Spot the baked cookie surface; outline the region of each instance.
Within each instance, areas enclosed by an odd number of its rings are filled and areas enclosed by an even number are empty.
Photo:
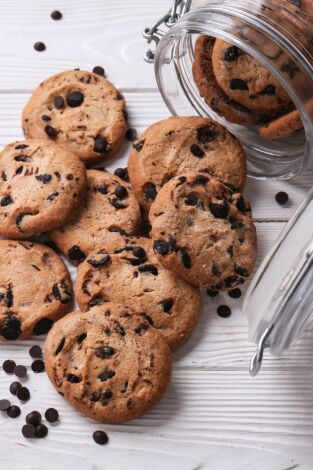
[[[9,340],[26,339],[34,335],[47,334],[53,323],[71,310],[73,296],[71,279],[68,271],[62,260],[55,252],[45,245],[26,241],[0,240],[0,340]]]
[[[166,389],[171,376],[171,353],[161,335],[140,315],[133,314],[128,307],[111,303],[107,303],[92,309],[88,313],[74,312],[68,315],[54,325],[47,338],[45,346],[45,361],[47,373],[52,383],[77,410],[99,422],[114,424],[130,420],[142,415],[157,403]]]
[[[240,193],[233,192],[219,181],[205,174],[189,173],[174,178],[164,185],[159,192],[150,209],[149,216],[152,226],[151,237],[154,241],[154,250],[163,266],[196,286],[209,288],[213,290],[225,290],[232,289],[243,282],[252,272],[256,257],[256,233],[252,218],[250,206]]]
[[[106,79],[94,73],[80,70],[69,70],[55,75],[42,82],[34,92],[23,110],[22,121],[25,136],[29,138],[45,138],[51,140],[74,153],[86,162],[97,162],[117,151],[123,142],[126,125],[125,103],[123,97],[113,85]]]
[[[279,138],[286,137],[303,128],[303,124],[298,111],[295,110],[272,121],[259,129],[259,132],[261,136],[267,139],[275,139]]]
[[[0,155],[0,234],[5,237],[21,239],[59,227],[71,219],[73,213],[80,204],[85,191],[86,179],[86,171],[83,163],[70,152],[44,140],[29,140],[11,143],[4,148]]]
[[[154,253],[151,239],[136,237],[122,237],[119,242],[103,244],[103,248],[92,252],[78,268],[75,289],[77,302],[81,310],[85,311],[104,302],[120,302],[143,313],[144,318],[155,328],[160,332],[172,350],[176,349],[188,339],[196,325],[200,314],[201,303],[199,290],[182,279],[178,278],[162,266]]]
[[[86,256],[100,245],[108,237],[112,238],[117,233],[132,234],[136,232],[140,222],[140,209],[129,184],[123,181],[118,177],[109,173],[97,170],[87,170],[87,187],[84,200],[81,206],[70,223],[54,231],[49,233],[50,238],[55,242],[58,247],[70,260],[78,263],[83,261]]]
[[[158,122],[149,127],[136,141],[130,154],[128,163],[129,177],[137,199],[141,206],[148,210],[159,190],[166,182],[174,176],[190,171],[199,171],[206,172],[242,191],[246,180],[246,164],[244,152],[238,140],[234,137],[222,126],[209,119],[193,116],[188,117],[172,117]]]

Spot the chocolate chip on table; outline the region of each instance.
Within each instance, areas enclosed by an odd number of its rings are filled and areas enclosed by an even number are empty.
[[[21,378],[26,377],[27,373],[27,368],[23,365],[16,365],[14,369],[14,373],[17,377]]]
[[[1,327],[0,331],[0,335],[2,335],[5,339],[10,340],[17,340],[21,333],[21,322],[18,320],[14,318],[9,318],[4,321],[4,322]]]
[[[55,138],[57,136],[57,132],[55,128],[49,125],[46,125],[44,129],[44,130],[48,137],[53,138]]]
[[[36,335],[42,335],[48,333],[53,325],[53,321],[50,319],[45,317],[38,321],[34,327],[33,332]]]
[[[231,314],[231,309],[226,305],[221,305],[217,308],[217,312],[220,317],[225,318],[229,317]]]
[[[239,49],[235,46],[231,46],[227,48],[224,54],[223,59],[225,61],[234,61],[238,58],[239,54]]]
[[[85,260],[86,256],[77,245],[75,245],[71,247],[68,252],[69,259],[73,261],[77,261],[79,263],[83,262]]]
[[[64,107],[65,103],[65,101],[63,97],[59,95],[58,95],[54,97],[54,104],[55,108],[60,109]]]
[[[41,359],[37,359],[31,363],[31,368],[34,373],[41,373],[45,371],[45,366],[44,361],[41,360]]]
[[[33,358],[41,358],[42,356],[42,348],[38,345],[33,345],[29,350],[29,355]]]
[[[30,398],[30,393],[27,387],[22,387],[24,386],[20,387],[16,394],[17,398],[22,401],[28,401]]]
[[[228,214],[229,214],[230,208],[229,203],[225,200],[223,200],[222,203],[213,203],[209,204],[209,209],[213,216],[217,218],[222,219],[227,218]]]
[[[10,418],[16,418],[21,415],[21,411],[18,405],[12,405],[6,410],[7,414]]]
[[[47,436],[48,432],[48,428],[43,424],[40,424],[36,427],[35,432],[35,437],[39,438],[43,438]]]
[[[123,186],[120,185],[116,187],[115,191],[115,195],[120,199],[126,199],[124,198],[128,197],[128,193],[127,189]]]
[[[44,43],[39,41],[40,42],[36,42],[34,45],[34,49],[39,52],[41,52],[45,50],[46,48],[45,44]]]
[[[233,90],[241,90],[248,91],[249,89],[247,84],[244,80],[235,78],[231,80],[230,85],[230,89]]]
[[[105,71],[103,67],[99,66],[95,66],[92,71],[96,74],[103,77],[105,76]]]
[[[219,295],[219,292],[215,290],[209,289],[207,289],[207,294],[211,297],[213,297],[211,298],[215,297]]]
[[[9,390],[12,395],[16,395],[17,391],[22,387],[22,384],[20,382],[16,381],[10,384]]]
[[[53,423],[59,420],[59,415],[58,411],[54,408],[48,408],[45,413],[45,417],[48,422]]]
[[[287,203],[289,199],[289,197],[287,193],[283,191],[279,191],[275,196],[275,199],[278,204],[283,205]]]
[[[129,142],[134,142],[136,140],[137,136],[137,130],[134,128],[130,128],[126,130],[125,136],[126,140],[131,141]]]
[[[84,100],[84,95],[82,92],[74,90],[75,91],[70,92],[67,98],[67,102],[68,106],[72,107],[76,107],[80,106],[83,102]]]
[[[59,10],[55,10],[51,12],[51,15],[50,15],[53,20],[58,20],[62,19],[62,15],[63,16],[61,12]]]
[[[235,298],[236,299],[241,297],[242,293],[240,289],[238,288],[233,289],[228,291],[228,295],[232,298]]]
[[[41,422],[41,414],[37,411],[33,411],[29,413],[28,413],[26,417],[26,422],[27,424],[31,424],[34,426],[38,426]]]
[[[1,399],[0,402],[0,411],[7,411],[11,405],[10,401],[6,399]]]
[[[126,168],[118,168],[114,171],[114,175],[118,176],[121,179],[126,182],[128,182],[129,178],[128,177],[128,169]]]
[[[95,140],[93,148],[94,152],[99,153],[104,153],[108,151],[109,147],[108,140],[102,137],[97,137]]]
[[[103,445],[107,443],[109,439],[107,434],[103,431],[100,430],[96,430],[93,434],[92,436],[95,442],[100,445]]]
[[[31,438],[35,437],[35,427],[31,424],[24,424],[22,428],[22,433],[25,438]]]
[[[199,158],[203,157],[205,153],[197,144],[192,144],[190,148],[191,153],[195,156]]]
[[[9,373],[7,374],[11,374],[13,373],[16,366],[16,363],[12,360],[5,360],[2,365],[4,372]]]

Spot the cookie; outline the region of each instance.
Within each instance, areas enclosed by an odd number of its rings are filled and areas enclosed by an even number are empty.
[[[141,206],[148,210],[158,191],[171,177],[190,171],[199,171],[206,172],[231,185],[242,190],[245,184],[246,176],[246,165],[245,156],[241,146],[237,139],[230,134],[224,127],[207,118],[191,116],[189,117],[172,117],[158,122],[149,127],[136,141],[130,154],[128,163],[129,177],[137,199]]]
[[[128,234],[126,235],[134,234],[138,228],[140,221],[140,209],[131,189],[130,184],[123,181],[118,177],[109,173],[97,170],[87,170],[87,187],[84,202],[76,213],[74,219],[68,224],[60,228],[49,233],[50,238],[55,242],[58,247],[70,260],[78,263],[84,260],[86,256],[100,245],[108,237],[112,238],[117,233]]]
[[[23,110],[22,124],[26,137],[37,138],[46,138],[73,152],[85,162],[98,162],[116,152],[123,142],[126,128],[126,115],[124,99],[115,87],[107,79],[94,73],[78,70],[69,70],[55,75],[42,82],[34,92]]]
[[[264,116],[253,112],[230,98],[220,87],[215,77],[213,69],[212,56],[215,38],[206,35],[202,35],[197,38],[195,45],[195,56],[192,69],[194,80],[200,94],[204,99],[208,106],[216,113],[231,122],[243,125],[249,125],[258,124],[266,120]]]
[[[187,281],[199,287],[204,287],[214,290],[227,290],[232,289],[245,281],[252,272],[256,257],[256,233],[249,204],[240,193],[233,192],[231,189],[209,175],[201,173],[189,173],[184,175],[175,177],[162,187],[150,209],[149,216],[152,227],[151,236],[154,241],[154,251],[165,268],[170,270]]]
[[[75,291],[78,305],[84,311],[88,310],[93,306],[108,302],[119,302],[124,303],[142,313],[143,317],[160,332],[172,350],[176,349],[188,339],[196,325],[200,314],[200,294],[199,290],[182,279],[178,278],[162,266],[154,253],[151,239],[137,237],[121,238],[120,242],[104,244],[101,250],[97,250],[89,254],[87,258],[78,268]]]
[[[259,132],[262,137],[268,139],[277,139],[282,137],[286,137],[303,128],[303,124],[298,111],[295,110],[272,121],[259,129]]]
[[[221,39],[216,39],[213,49],[212,56],[212,64],[215,77],[218,84],[227,96],[239,103],[253,112],[258,112],[270,117],[292,106],[292,102],[288,94],[278,80],[264,67],[254,58],[237,47]]]
[[[44,140],[30,140],[11,143],[5,147],[0,156],[0,235],[9,238],[20,239],[58,228],[69,221],[72,217],[73,213],[78,207],[84,194],[86,183],[86,171],[82,162],[70,152]]]
[[[161,335],[140,315],[135,314],[126,306],[111,303],[107,303],[92,309],[88,313],[72,312],[54,325],[47,338],[45,346],[45,362],[47,374],[55,388],[79,411],[98,422],[113,424],[124,422],[142,416],[159,401],[169,384],[171,373],[171,353]]]
[[[73,297],[71,280],[68,270],[60,257],[51,249],[44,245],[27,241],[0,240],[0,340],[9,340],[26,339],[34,335],[40,335],[48,332],[53,323],[71,310]]]

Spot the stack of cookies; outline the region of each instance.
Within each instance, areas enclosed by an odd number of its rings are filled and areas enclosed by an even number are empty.
[[[0,235],[6,239],[0,241],[0,339],[15,340],[48,333],[45,348],[46,371],[54,386],[78,410],[100,422],[118,423],[140,416],[157,403],[169,383],[171,372],[171,352],[180,347],[192,334],[200,314],[200,287],[214,292],[233,289],[247,279],[253,270],[256,254],[256,235],[249,204],[241,194],[246,180],[245,156],[239,143],[225,128],[211,120],[198,117],[173,117],[152,125],[133,143],[128,169],[117,169],[114,175],[99,169],[95,165],[116,152],[124,140],[127,116],[123,97],[109,81],[99,74],[76,70],[58,74],[41,83],[24,108],[22,120],[26,140],[8,145],[0,155]],[[57,252],[61,252],[69,261],[78,267],[75,294],[80,311],[72,312],[74,295],[71,279],[66,266]],[[40,234],[48,235],[54,249],[33,239]]]
[[[201,95],[212,110],[232,123],[251,126],[258,126],[259,135],[267,139],[275,139],[288,136],[303,128],[300,116],[289,96],[278,80],[254,58],[237,47],[224,40],[202,35],[197,38],[195,46],[195,57],[193,65],[193,77]],[[271,42],[267,52],[269,58],[276,61],[278,68],[291,80],[298,79],[296,65],[292,63],[278,47],[274,50]]]

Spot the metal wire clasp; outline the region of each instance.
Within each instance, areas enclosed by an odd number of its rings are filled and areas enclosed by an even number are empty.
[[[272,324],[266,329],[259,340],[257,345],[257,349],[252,358],[250,363],[250,367],[249,370],[250,376],[255,377],[258,373],[261,367],[263,357],[264,349],[268,348],[267,340],[273,330],[274,324]]]
[[[144,60],[149,63],[153,63],[155,56],[155,50],[160,40],[164,35],[166,31],[161,30],[160,27],[163,26],[170,28],[177,22],[179,18],[189,11],[191,6],[192,0],[174,0],[173,5],[169,12],[161,18],[150,28],[148,27],[143,30],[143,36],[147,41],[149,45],[153,41],[155,44],[155,49],[148,48],[144,55]]]

